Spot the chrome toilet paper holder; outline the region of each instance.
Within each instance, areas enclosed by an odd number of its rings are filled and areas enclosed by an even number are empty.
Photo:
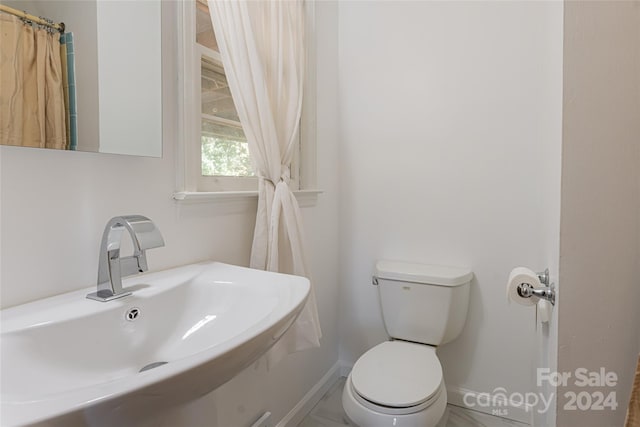
[[[549,270],[545,268],[545,271],[537,274],[539,281],[542,284],[547,286],[539,289],[528,283],[520,283],[517,288],[518,295],[523,298],[530,298],[533,296],[549,301],[553,305],[555,305],[555,301],[556,295],[554,283],[550,283]]]

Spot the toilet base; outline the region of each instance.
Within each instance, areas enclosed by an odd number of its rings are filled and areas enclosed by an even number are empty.
[[[444,384],[438,396],[432,405],[420,411],[411,414],[393,415],[378,412],[364,406],[358,402],[353,394],[351,383],[351,373],[345,383],[342,396],[343,407],[351,422],[361,427],[437,427],[445,412],[447,403],[446,390]]]

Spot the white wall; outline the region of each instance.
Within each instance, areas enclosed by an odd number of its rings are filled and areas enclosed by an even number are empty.
[[[368,2],[340,2],[339,50],[340,192],[341,359],[351,364],[368,348],[386,339],[375,287],[370,285],[374,261],[381,258],[470,267],[475,273],[467,322],[461,337],[438,350],[451,400],[460,400],[463,391],[490,392],[502,386],[510,393],[535,391],[533,373],[537,364],[535,311],[506,302],[505,287],[509,271],[518,264],[541,270],[548,265],[557,277],[562,89],[562,3],[536,2]],[[508,417],[530,417],[511,409]]]
[[[561,283],[561,309],[559,313],[559,370],[574,374],[567,386],[559,389],[558,426],[610,427],[623,425],[640,345],[638,330],[640,323],[640,205],[640,35],[640,2],[570,2],[566,4],[565,29],[564,124],[562,174]],[[615,392],[618,410],[587,411],[571,410],[564,405],[569,402],[564,393]],[[617,374],[619,381],[616,387],[582,388],[575,385],[575,369],[580,368],[597,371],[602,367]]]
[[[181,204],[170,200],[175,187],[176,130],[177,112],[175,18],[174,14],[163,34],[165,84],[163,98],[165,108],[163,158],[158,159],[101,154],[0,147],[0,268],[0,302],[6,307],[65,292],[95,285],[98,249],[103,228],[109,218],[118,214],[139,213],[152,218],[163,234],[167,246],[149,251],[148,256],[151,271],[207,259],[246,265],[248,261],[256,205],[242,208],[209,204]],[[318,131],[318,184],[325,191],[319,198],[317,206],[303,209],[323,334],[322,348],[293,355],[267,374],[263,363],[250,368],[215,392],[188,406],[165,413],[159,412],[151,425],[205,425],[236,426],[249,425],[264,410],[271,410],[276,421],[283,417],[338,359],[337,338],[337,194],[338,183],[332,168],[337,146],[335,99],[336,53],[332,30],[335,26],[335,6],[318,4],[319,26],[326,36],[318,48],[318,85],[328,90],[319,90],[317,107]],[[178,2],[167,2],[164,7],[175,8]]]

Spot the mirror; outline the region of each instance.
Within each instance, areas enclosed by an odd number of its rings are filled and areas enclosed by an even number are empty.
[[[70,40],[60,57],[67,59],[67,78],[62,79],[67,85],[63,91],[67,100],[64,105],[67,143],[62,149],[105,153],[162,157],[162,91],[161,68],[161,1],[103,0],[3,0],[2,4],[26,13],[65,24],[65,39]],[[19,121],[8,90],[3,77],[3,90],[0,108],[4,109],[0,131],[5,133],[5,124]],[[2,59],[8,58],[5,50],[10,38],[5,36],[5,24],[9,13],[1,12],[3,26]],[[18,131],[17,136],[10,139],[2,138],[2,143],[9,145],[29,145],[20,140],[25,133]]]

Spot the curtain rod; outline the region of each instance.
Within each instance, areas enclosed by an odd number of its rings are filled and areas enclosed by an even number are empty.
[[[26,13],[26,11],[22,11],[0,4],[0,11],[8,13],[19,17],[26,20],[37,24],[46,26],[54,29],[60,32],[60,33],[64,33],[65,29],[65,25],[63,22],[55,23],[49,20]]]

